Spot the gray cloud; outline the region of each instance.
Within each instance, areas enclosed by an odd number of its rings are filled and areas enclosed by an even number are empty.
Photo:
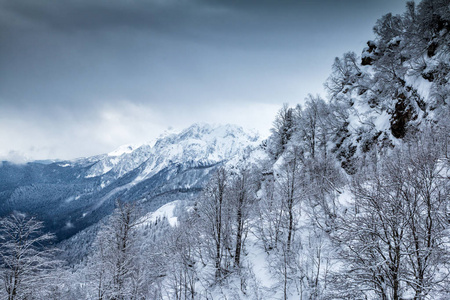
[[[0,134],[0,159],[18,153],[38,159],[56,157],[65,158],[102,153],[121,144],[152,139],[169,126],[182,127],[198,121],[227,121],[257,127],[266,132],[278,107],[284,102],[294,104],[302,101],[308,93],[324,93],[322,85],[329,74],[334,57],[350,50],[360,51],[367,39],[371,39],[371,29],[378,17],[390,11],[401,12],[406,2],[402,0],[366,1],[362,0],[280,1],[258,0],[237,1],[221,0],[155,0],[151,1],[87,0],[38,1],[30,0],[0,0]],[[267,120],[261,120],[261,111]]]
[[[71,0],[59,1],[42,0],[42,1],[25,0],[21,1],[8,1],[3,1],[3,8],[23,19],[31,21],[35,25],[47,26],[57,30],[64,31],[97,30],[124,27],[145,28],[149,27],[156,28],[162,19],[171,19],[175,15],[179,15],[179,10],[188,6],[180,4],[175,6],[173,2],[169,1],[160,2],[152,1],[119,1],[115,0],[109,1],[75,1]]]

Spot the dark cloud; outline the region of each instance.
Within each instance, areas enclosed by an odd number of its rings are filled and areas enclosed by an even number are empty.
[[[371,29],[377,18],[390,11],[401,12],[407,1],[321,0],[316,1],[258,0],[235,1],[227,0],[154,0],[150,1],[118,0],[0,0],[0,156],[10,153],[39,153],[36,158],[69,157],[99,153],[121,143],[152,138],[168,125],[185,126],[192,122],[219,119],[248,124],[267,130],[271,123],[269,109],[275,111],[283,102],[298,103],[309,93],[323,93],[322,85],[329,73],[334,57],[350,50],[359,52],[371,35]],[[59,137],[69,135],[76,143],[70,147],[56,146]],[[256,107],[261,107],[268,119],[262,122]],[[150,121],[139,111],[148,113]],[[236,112],[246,109],[246,113],[240,114]],[[139,117],[130,118],[133,113]],[[33,143],[41,145],[32,148]],[[223,116],[218,116],[218,108]]]
[[[47,26],[56,30],[69,31],[112,29],[120,27],[149,28],[157,28],[162,19],[171,19],[175,15],[179,15],[178,11],[186,7],[173,6],[169,0],[167,3],[150,1],[119,1],[115,0],[109,1],[75,1],[71,0],[59,1],[42,0],[42,1],[25,0],[21,1],[9,0],[2,3],[2,8],[21,18],[32,21],[34,25],[38,25]]]

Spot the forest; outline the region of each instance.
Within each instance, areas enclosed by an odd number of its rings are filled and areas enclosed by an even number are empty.
[[[174,221],[165,216],[149,218],[135,202],[117,200],[113,214],[99,222],[93,230],[75,236],[63,246],[54,243],[54,235],[43,231],[44,223],[19,211],[0,219],[0,299],[111,299],[367,299],[399,300],[450,299],[450,14],[450,2],[446,0],[424,0],[418,4],[409,1],[402,15],[385,14],[374,25],[375,40],[368,41],[360,56],[350,51],[335,59],[331,73],[325,84],[328,97],[311,95],[297,106],[283,105],[273,121],[271,136],[258,147],[233,160],[222,162],[197,198],[179,200],[172,205]],[[66,253],[70,247],[86,247],[86,255],[75,259]]]

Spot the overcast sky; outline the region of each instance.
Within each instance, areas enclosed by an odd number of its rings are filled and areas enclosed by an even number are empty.
[[[248,128],[255,128],[267,136],[277,110],[285,103],[292,105],[303,102],[308,93],[326,95],[322,85],[329,75],[334,58],[350,50],[360,54],[367,40],[373,38],[372,29],[377,19],[388,12],[403,13],[406,0],[304,0],[291,1],[275,0],[102,0],[0,0],[0,160],[47,159],[52,158],[67,159],[109,152],[122,144],[141,143],[154,139],[168,128],[182,129],[196,122],[233,123]]]

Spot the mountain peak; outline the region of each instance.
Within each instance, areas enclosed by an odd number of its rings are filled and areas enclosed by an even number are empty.
[[[178,133],[168,132],[163,134],[153,143],[147,143],[140,146],[130,145],[124,145],[102,157],[90,169],[86,177],[94,177],[101,176],[108,173],[116,178],[120,177],[142,165],[145,165],[145,177],[171,164],[176,163],[212,164],[221,162],[232,158],[237,155],[242,154],[246,147],[255,147],[260,143],[260,138],[258,134],[254,132],[247,132],[240,126],[228,124],[218,124],[196,123]]]
[[[133,152],[136,149],[140,147],[140,146],[132,144],[126,144],[128,145],[124,145],[120,146],[115,150],[106,154],[109,156],[114,156],[114,157]]]
[[[159,144],[163,144],[167,142],[176,143],[184,141],[201,140],[205,142],[213,142],[217,140],[226,139],[230,140],[237,139],[243,140],[251,142],[255,142],[259,140],[259,134],[255,132],[246,131],[241,127],[237,125],[227,124],[194,123],[194,124],[178,133],[173,133],[165,136],[159,139],[155,144],[156,147]]]

